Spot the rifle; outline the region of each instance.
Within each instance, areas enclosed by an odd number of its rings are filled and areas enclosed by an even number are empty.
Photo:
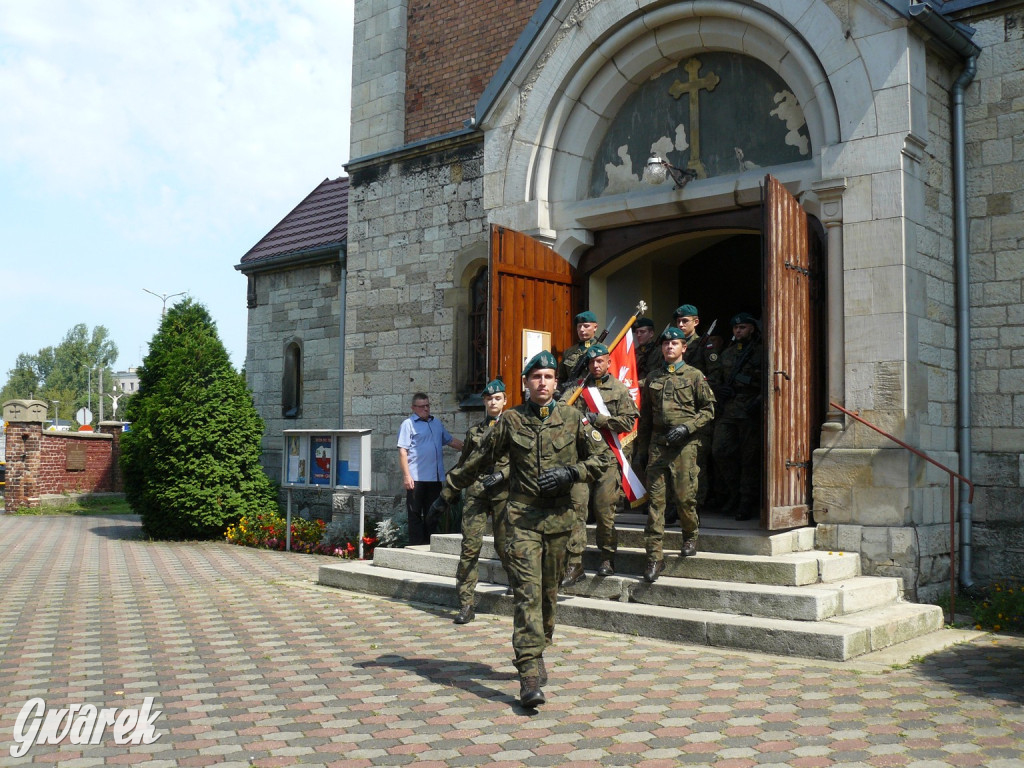
[[[719,392],[723,393],[721,398],[723,402],[735,396],[733,385],[740,372],[746,364],[753,352],[754,348],[754,344],[752,340],[743,352],[725,384],[718,388],[718,392],[715,392],[716,398],[719,398]]]
[[[634,313],[625,324],[612,343],[609,347],[609,352],[612,352],[641,314],[646,311],[647,307],[646,303],[641,300],[638,304]],[[573,385],[576,390],[564,401],[568,405],[572,405],[580,395],[590,373],[587,374],[580,378],[576,378]],[[575,374],[580,363],[586,364],[586,356],[584,354],[573,370]]]
[[[694,350],[703,348],[713,332],[717,324],[717,317],[711,324],[707,331],[700,337],[694,346]],[[688,348],[687,352],[689,353],[690,349]],[[695,359],[692,356],[691,359]],[[684,359],[685,361],[685,354]]]

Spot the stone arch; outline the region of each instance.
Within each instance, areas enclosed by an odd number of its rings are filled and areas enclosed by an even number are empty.
[[[545,234],[580,227],[579,217],[558,209],[586,199],[590,170],[597,147],[611,119],[641,81],[691,55],[710,49],[748,55],[777,71],[796,96],[804,112],[815,158],[803,164],[799,175],[809,182],[820,177],[819,158],[823,149],[841,142],[852,133],[874,133],[874,116],[871,83],[855,46],[846,40],[839,20],[820,0],[806,2],[797,16],[790,3],[783,18],[781,2],[754,5],[727,0],[700,0],[647,6],[641,10],[627,0],[608,0],[563,21],[520,88],[518,103],[503,102],[504,116],[495,115],[494,127],[507,126],[489,137],[494,163],[487,163],[500,179],[501,200],[491,199],[488,208],[527,208],[511,218],[510,225]],[[841,86],[844,96],[840,101],[834,91]]]

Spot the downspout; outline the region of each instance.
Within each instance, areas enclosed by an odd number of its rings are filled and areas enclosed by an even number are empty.
[[[923,2],[909,6],[910,15],[917,20],[935,37],[964,58],[964,68],[951,89],[952,152],[954,235],[954,257],[957,305],[957,339],[958,351],[957,368],[959,473],[970,479],[972,475],[972,420],[970,370],[970,320],[968,230],[966,181],[966,149],[964,92],[975,76],[980,48],[968,39],[963,32]],[[960,483],[959,492],[960,536],[960,561],[959,576],[961,585],[967,589],[974,584],[971,554],[973,507],[968,485]]]
[[[338,354],[339,366],[338,373],[339,377],[338,390],[338,429],[344,429],[344,387],[346,339],[345,332],[347,281],[347,249],[343,246],[339,253],[340,266],[339,299],[339,350]]]

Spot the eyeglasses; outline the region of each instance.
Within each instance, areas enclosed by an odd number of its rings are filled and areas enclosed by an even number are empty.
[[[421,403],[417,404],[415,404],[411,407],[416,408],[430,408],[430,403]]]

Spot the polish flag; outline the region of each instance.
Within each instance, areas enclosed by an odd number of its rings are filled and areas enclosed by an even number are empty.
[[[629,502],[633,504],[643,499],[646,494],[646,489],[633,470],[625,454],[624,447],[635,437],[636,421],[632,431],[615,435],[606,427],[599,430],[613,453],[620,467],[624,492]],[[610,354],[609,372],[626,386],[638,408],[640,403],[640,392],[636,364],[632,329],[629,329]],[[592,412],[610,415],[597,387],[586,387],[581,394]]]

